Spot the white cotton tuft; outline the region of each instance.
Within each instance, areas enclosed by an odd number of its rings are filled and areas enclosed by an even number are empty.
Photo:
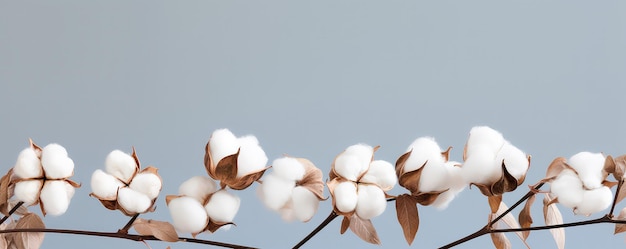
[[[509,173],[518,180],[525,175],[528,170],[529,166],[529,162],[527,157],[525,153],[516,147],[506,141],[496,158],[496,163],[500,163],[504,162],[506,168]]]
[[[365,219],[370,219],[374,217],[378,216],[383,213],[386,207],[386,200],[384,192],[378,187],[374,185],[364,184],[358,184],[358,203],[356,207],[356,213],[360,218]]]
[[[103,199],[112,200],[116,199],[117,193],[117,189],[125,185],[121,181],[99,169],[97,169],[92,175],[91,181],[91,185],[92,191],[96,196]]]
[[[475,149],[480,147],[484,147],[493,153],[497,153],[505,143],[503,135],[499,132],[489,127],[485,126],[476,126],[478,127],[473,127],[470,131],[469,137],[467,142],[466,153],[468,157],[472,155]]]
[[[219,190],[212,195],[208,202],[205,206],[206,211],[211,220],[220,223],[225,223],[232,222],[237,213],[240,206],[240,199],[239,197],[224,190]]]
[[[212,159],[216,166],[222,158],[236,153],[239,149],[239,142],[235,136],[230,130],[226,129],[218,129],[213,132],[209,141],[210,150]]]
[[[134,158],[130,155],[119,150],[114,150],[107,155],[105,162],[105,166],[106,172],[117,178],[125,183],[129,183],[131,179],[137,171],[138,166]]]
[[[574,208],[579,205],[583,200],[584,191],[582,183],[575,172],[569,169],[565,169],[559,174],[555,180],[551,182],[550,192],[556,196],[561,204],[565,206],[570,208]]]
[[[290,180],[297,181],[303,178],[305,173],[305,169],[298,159],[290,157],[283,157],[274,160],[272,164],[273,172],[278,176],[285,179]]]
[[[442,191],[448,189],[449,182],[449,172],[444,163],[434,163],[428,162],[422,170],[422,174],[420,178],[419,187],[419,191],[421,192]]]
[[[370,183],[378,185],[382,189],[386,191],[392,189],[397,182],[397,178],[395,168],[391,163],[381,160],[374,160],[370,165],[369,169],[365,175],[360,179],[360,182]]]
[[[357,193],[357,187],[355,183],[347,181],[337,184],[334,190],[334,195],[336,208],[341,212],[347,213],[354,211],[357,205],[358,198]]]
[[[317,198],[318,197],[306,188],[301,186],[297,186],[299,187],[294,188],[291,200],[293,213],[296,218],[302,222],[306,222],[310,220],[318,210],[320,200]]]
[[[262,170],[267,166],[268,158],[262,148],[258,144],[258,142],[256,138],[252,136],[248,136],[240,139],[240,153],[237,159],[237,177],[239,178],[245,176],[249,174],[258,172]]]
[[[132,189],[141,193],[145,195],[152,200],[158,196],[162,187],[162,183],[160,178],[156,174],[150,173],[138,173],[133,179],[129,186]]]
[[[14,194],[16,198],[20,201],[24,202],[24,205],[28,206],[34,204],[39,200],[40,190],[42,189],[43,181],[41,180],[29,180],[25,181],[21,181],[16,183],[14,189]]]
[[[439,195],[438,197],[431,205],[436,208],[441,210],[446,208],[453,199],[464,189],[467,184],[464,180],[462,173],[462,169],[456,165],[460,165],[460,162],[448,161],[444,166],[448,172],[447,185],[447,191]]]
[[[611,204],[613,200],[613,195],[611,191],[608,187],[604,186],[596,189],[588,190],[584,191],[583,199],[581,203],[574,209],[574,214],[580,214],[588,216],[594,213],[607,209]]]
[[[203,206],[195,199],[191,197],[180,197],[171,200],[168,205],[173,222],[174,227],[179,231],[185,233],[199,233],[207,226],[208,222],[208,216]]]
[[[179,194],[191,197],[203,204],[210,193],[211,194],[217,190],[217,186],[214,180],[209,177],[205,176],[194,176],[181,184],[179,188]]]
[[[411,151],[411,155],[407,159],[402,173],[411,172],[416,170],[420,168],[427,162],[434,164],[440,164],[444,163],[445,159],[442,155],[442,151],[436,141],[431,137],[419,137],[408,147],[407,152]]]
[[[69,206],[70,201],[73,196],[74,192],[74,188],[68,183],[62,180],[54,180],[50,181],[46,181],[41,191],[40,198],[46,213],[50,215],[57,216],[64,214],[67,210]]]
[[[291,206],[287,206],[283,208],[282,208],[278,211],[281,217],[284,221],[291,222],[295,220],[296,218],[293,208],[289,207]],[[287,204],[291,204],[290,202]]]
[[[269,208],[276,211],[282,208],[287,202],[291,198],[292,192],[295,186],[295,181],[291,180],[286,180],[273,174],[269,174],[264,178],[263,182],[260,187],[262,196],[263,203]]]
[[[335,168],[335,172],[341,176],[347,179],[352,181],[356,181],[359,176],[364,172],[368,170],[373,157],[374,152],[372,147],[368,145],[362,144],[358,144],[347,147],[345,151],[338,155],[334,162]]]
[[[73,173],[74,167],[74,163],[72,159],[68,157],[66,149],[60,145],[52,143],[46,146],[42,149],[41,164],[45,173],[47,179],[61,179],[70,177]]]
[[[117,200],[121,207],[130,213],[145,213],[152,204],[152,200],[149,197],[142,193],[127,187],[123,188],[120,188],[118,192],[118,198]]]
[[[40,160],[35,150],[29,147],[21,151],[18,157],[15,165],[13,169],[13,173],[21,179],[25,179],[43,177],[43,171]]]
[[[480,146],[473,150],[473,154],[467,157],[462,167],[463,175],[466,183],[488,184],[492,183],[498,180],[502,175],[502,171],[501,164],[498,164],[495,160],[496,154],[488,148],[484,146]]]
[[[603,177],[602,172],[604,166],[605,158],[601,153],[581,152],[576,154],[569,159],[568,163],[571,167],[575,169],[584,185],[586,187],[590,189],[594,189],[598,188],[602,186]]]

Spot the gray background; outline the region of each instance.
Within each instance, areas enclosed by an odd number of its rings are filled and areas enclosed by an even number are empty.
[[[382,146],[375,158],[394,162],[417,136],[434,135],[442,147],[453,146],[452,159],[461,160],[462,148],[472,125],[488,125],[500,131],[514,144],[534,156],[526,185],[541,179],[549,162],[556,156],[569,156],[584,150],[619,155],[626,152],[626,138],[623,94],[626,89],[626,1],[205,1],[0,1],[0,169],[5,173],[31,137],[42,146],[55,141],[67,148],[76,165],[74,180],[82,182],[65,216],[44,218],[47,227],[115,231],[129,220],[119,212],[107,211],[94,199],[89,197],[91,172],[104,166],[104,158],[113,148],[128,151],[134,145],[143,164],[157,166],[165,182],[155,212],[140,217],[170,221],[163,196],[176,193],[179,184],[193,175],[206,175],[202,162],[204,146],[213,130],[228,127],[237,135],[256,134],[271,161],[285,153],[310,159],[327,174],[334,156],[348,146],[359,142]],[[201,234],[200,238],[267,248],[290,248],[323,220],[331,210],[330,200],[321,205],[317,215],[308,223],[283,223],[278,214],[268,211],[255,195],[256,184],[239,194],[243,205],[235,219],[238,227],[213,234]],[[466,190],[444,211],[419,206],[421,223],[414,248],[435,248],[464,236],[485,225],[489,205],[477,189]],[[613,225],[606,224],[566,229],[567,248],[624,247],[624,235],[613,236]],[[146,248],[142,243],[103,238],[47,234],[43,248]],[[350,233],[339,235],[340,220],[336,220],[307,244],[307,248],[373,248]],[[406,246],[391,203],[384,214],[373,220],[385,248],[402,248]],[[533,232],[527,242],[537,248],[554,247],[548,231]],[[458,248],[482,248],[492,246],[488,235],[465,244]],[[148,242],[154,248],[201,248],[196,245]],[[504,197],[510,205],[526,192],[524,187]],[[539,200],[533,210],[537,226],[543,224]],[[586,220],[560,207],[566,221]],[[517,249],[523,246],[512,233],[509,237]],[[391,191],[392,195],[406,192],[398,186]]]

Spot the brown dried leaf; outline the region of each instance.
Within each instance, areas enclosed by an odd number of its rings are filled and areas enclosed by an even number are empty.
[[[34,143],[32,139],[29,138],[29,145],[34,151],[35,149],[35,151],[37,155],[41,155],[42,149],[42,148]]]
[[[11,183],[12,168],[8,170],[8,172],[1,178],[0,179],[0,210],[4,215],[8,215],[8,204],[7,206],[10,196],[11,198],[10,194],[9,187]]]
[[[260,179],[267,169],[271,167],[267,167],[258,172],[252,173],[251,173],[243,177],[232,180],[233,181],[229,180],[223,182],[231,188],[235,190],[242,190],[248,187],[256,181]]]
[[[162,221],[151,220],[147,220],[139,218],[135,220],[132,226],[140,235],[151,235],[163,241],[172,242],[178,242],[178,235],[173,227],[170,223]]]
[[[614,174],[615,172],[615,166],[616,168],[615,162],[612,156],[610,155],[608,155],[605,160],[605,163],[603,169],[603,179],[607,179],[605,178],[610,174]]]
[[[305,167],[305,173],[302,179],[295,184],[298,186],[302,186],[306,188],[314,194],[315,194],[320,201],[326,199],[323,197],[324,183],[322,179],[323,177],[322,171],[313,164],[310,160],[303,158],[295,158]]]
[[[502,202],[502,195],[498,195],[496,196],[488,196],[488,201],[491,211],[492,214],[497,212],[499,209]]]
[[[215,179],[223,182],[227,184],[235,181],[237,176],[237,163],[238,157],[240,150],[238,150],[237,153],[227,156],[220,160],[217,165],[214,172],[216,177]]]
[[[546,174],[546,178],[552,178],[558,176],[562,170],[567,169],[571,169],[571,167],[566,163],[567,159],[563,157],[556,157],[551,163],[548,167],[547,170]]]
[[[412,150],[408,152],[407,152],[402,155],[396,160],[395,167],[397,177],[400,178],[400,177],[403,173],[406,162],[410,156],[412,152]]]
[[[405,194],[396,197],[396,208],[397,218],[403,230],[404,235],[406,240],[409,245],[411,245],[418,231],[419,225],[419,218],[417,206],[417,200],[412,196]]]
[[[43,241],[44,237],[44,233],[40,232],[34,233],[36,232],[22,232],[20,233],[15,233],[14,240],[18,248],[39,248]],[[20,218],[16,224],[15,229],[31,229],[36,228],[41,229],[45,228],[44,223],[38,215],[34,213],[29,213]]]
[[[426,206],[430,205],[436,200],[439,195],[447,191],[448,189],[438,192],[422,192],[411,195],[416,199],[414,200],[421,205]]]
[[[479,187],[478,188],[483,195],[487,196],[491,196],[494,194],[491,191],[491,186],[485,185],[484,184],[470,183],[470,189],[472,185],[473,186]]]
[[[205,147],[205,153],[204,160],[205,168],[207,171],[207,172],[211,178],[216,179],[215,172],[214,174],[215,169],[215,165],[211,156],[210,149],[210,145],[208,141]]]
[[[83,185],[82,184],[74,181],[70,179],[65,179],[64,181],[71,185],[71,186],[75,188],[79,188]]]
[[[620,224],[616,223],[615,226],[614,234],[616,234],[621,233],[626,231],[626,224]],[[620,212],[616,219],[619,220],[626,220],[626,208],[623,208]]]
[[[419,192],[419,184],[422,172],[424,166],[428,162],[425,162],[423,166],[413,171],[404,173],[399,177],[398,181],[399,185],[405,188],[414,194]]]
[[[506,224],[509,228],[518,229],[521,227],[520,225],[510,212],[509,212],[497,223],[502,223]],[[501,202],[497,211],[493,217],[497,217],[504,213],[507,209],[508,211],[508,206],[503,202]],[[531,248],[530,247],[527,243],[526,245],[524,234],[521,232],[515,232],[515,233],[526,246],[527,248]],[[495,226],[499,225],[501,224],[495,224],[497,225]]]
[[[534,202],[536,198],[536,195],[532,195],[527,200],[524,207],[520,213],[519,212],[518,218],[520,225],[523,228],[528,228],[532,225],[533,221],[531,214],[531,207]],[[523,240],[525,240],[528,238],[530,231],[523,231],[522,234]]]
[[[446,163],[449,159],[449,154],[452,148],[452,146],[449,146],[446,151],[441,152],[441,154],[444,158],[444,159]]]
[[[236,226],[235,224],[231,222],[225,223],[217,223],[211,220],[209,220],[209,222],[205,231],[209,231],[209,232],[213,233],[219,229],[221,227],[227,225],[232,225]]]
[[[614,176],[617,181],[618,179],[618,181],[624,178],[624,175],[626,171],[626,154],[618,157],[614,158],[615,168]]]
[[[548,194],[546,194],[543,201],[544,204],[543,209],[545,224],[548,225],[552,225],[563,224],[563,220],[562,215],[556,205],[554,205],[555,200]],[[565,248],[565,237],[564,228],[555,228],[550,230],[558,248],[563,249]]]
[[[490,235],[492,239],[493,245],[494,243],[495,248],[500,249],[508,249],[512,248],[510,241],[508,239],[504,233],[490,233]]]
[[[347,230],[350,225],[350,218],[347,216],[343,216],[343,217],[340,229],[340,234],[344,234],[346,230]]]
[[[357,216],[358,215],[353,215],[350,219],[350,224],[349,226],[350,230],[360,238],[368,243],[380,245],[381,243],[376,231],[373,225],[370,220],[364,220]]]
[[[518,180],[513,176],[510,174],[506,168],[504,160],[503,160],[501,164],[502,172],[502,176],[499,180],[492,184],[491,189],[491,193],[494,195],[501,195],[507,192],[510,192],[515,190],[519,184],[518,185]]]

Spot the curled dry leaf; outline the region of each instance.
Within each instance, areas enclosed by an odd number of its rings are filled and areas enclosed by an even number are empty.
[[[548,225],[552,225],[563,224],[563,220],[562,215],[557,207],[554,203],[558,202],[549,195],[551,194],[546,194],[543,201],[543,209],[545,224]],[[555,228],[550,230],[558,248],[563,249],[565,248],[565,235],[564,228]]]
[[[550,180],[555,178],[565,169],[573,169],[566,163],[567,159],[563,157],[556,157],[551,163],[548,167],[547,169],[546,176],[545,180]]]
[[[323,197],[324,183],[322,180],[323,176],[322,171],[313,164],[310,160],[303,158],[295,158],[305,167],[305,172],[304,176],[301,180],[296,182],[296,186],[302,186],[306,188],[314,194],[316,195],[319,200],[327,199]]]
[[[238,161],[238,157],[240,153],[240,149],[238,149],[236,153],[222,158],[216,165],[211,155],[211,148],[208,141],[205,148],[205,155],[204,160],[205,168],[210,177],[216,180],[220,181],[220,186],[222,189],[227,186],[235,190],[242,190],[250,186],[254,182],[261,178],[264,173],[269,167],[266,167],[258,172],[254,172],[239,178],[237,178],[238,168],[237,170]]]
[[[162,221],[152,220],[148,220],[139,218],[135,220],[132,226],[139,234],[144,235],[151,235],[163,241],[172,242],[178,242],[178,236],[174,227],[170,223]]]
[[[521,227],[520,225],[510,212],[509,212],[500,220],[496,223],[502,223],[506,224],[509,228],[515,229],[519,229]],[[498,209],[494,215],[491,217],[497,217],[501,215],[507,210],[508,210],[508,206],[503,202],[501,202]],[[527,248],[531,247],[527,244],[526,244],[524,236],[522,232],[515,232],[515,234],[523,241]],[[496,224],[497,227],[501,224]]]
[[[505,194],[503,193],[514,191],[517,187],[523,183],[525,176],[522,176],[519,181],[515,177],[510,174],[505,165],[504,160],[501,165],[502,171],[502,175],[499,180],[496,181],[490,185],[471,183],[471,185],[478,187],[482,194],[486,196],[495,196]],[[492,209],[493,212],[493,206]]]
[[[626,231],[626,224],[620,224],[616,223],[615,226],[614,234],[616,234],[621,233]],[[620,212],[616,219],[617,220],[626,220],[626,208],[623,208]]]
[[[395,205],[396,205],[397,218],[403,230],[404,236],[408,244],[411,245],[418,231],[419,225],[419,218],[417,206],[417,201],[415,197],[407,194],[404,194],[397,197]]]
[[[526,202],[524,207],[521,212],[520,212],[518,217],[519,223],[522,228],[528,228],[532,225],[533,221],[531,214],[531,207],[534,202],[536,198],[536,194],[529,197],[529,198]],[[525,240],[528,238],[530,231],[523,231],[522,234],[523,240]]]
[[[511,244],[507,237],[506,237],[504,233],[490,233],[490,235],[492,239],[493,245],[494,243],[495,248],[500,249],[508,249],[512,248]]]
[[[40,232],[23,232],[14,234],[14,241],[18,248],[39,248],[43,242],[44,237],[44,233]],[[34,213],[29,213],[20,218],[16,224],[15,229],[34,229],[32,228],[42,229],[46,227],[40,217]]]
[[[376,231],[373,225],[370,220],[364,220],[357,216],[358,215],[353,215],[350,219],[350,224],[349,226],[350,230],[360,238],[368,243],[380,245],[381,243]]]
[[[8,215],[8,212],[10,208],[8,206],[9,199],[11,195],[9,185],[10,187],[11,182],[12,168],[1,178],[0,179],[0,212],[5,215]]]
[[[492,214],[497,212],[500,208],[502,201],[502,195],[496,195],[494,196],[488,196],[488,201],[491,211]]]
[[[344,234],[349,227],[350,225],[350,218],[347,216],[343,216],[343,217],[340,229],[340,234]]]

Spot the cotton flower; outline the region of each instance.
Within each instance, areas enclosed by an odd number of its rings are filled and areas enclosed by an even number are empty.
[[[133,147],[132,156],[119,150],[115,150],[109,153],[105,160],[105,171],[98,169],[92,174],[91,182],[92,192],[90,195],[97,198],[107,208],[111,210],[119,210],[126,215],[131,216],[139,213],[154,212],[154,204],[162,187],[162,181],[158,173],[158,169],[151,166],[147,167],[140,171],[140,164]]]
[[[211,178],[220,181],[221,188],[229,187],[236,190],[245,189],[261,177],[267,168],[266,166],[268,159],[260,145],[256,137],[250,135],[237,138],[234,134],[227,129],[219,129],[214,131],[206,146],[205,163],[206,170]]]
[[[305,158],[282,157],[273,161],[272,167],[273,171],[265,176],[261,185],[258,189],[258,195],[267,207],[282,214],[283,219],[290,221],[296,219],[305,222],[311,219],[318,209],[319,201],[323,200],[323,188],[322,173],[314,164]]]
[[[31,139],[29,147],[21,151],[13,168],[12,172],[17,179],[14,184],[14,189],[13,193],[17,200],[24,202],[25,205],[33,205],[40,204],[42,211],[44,215],[48,214],[56,216],[60,215],[66,212],[74,193],[74,189],[81,185],[69,179],[73,175],[74,167],[74,163],[72,159],[68,157],[66,149],[60,145],[52,143],[42,148],[34,144]]]
[[[327,184],[333,199],[333,204],[335,212],[348,218],[355,215],[361,219],[368,220],[383,213],[386,206],[386,191],[390,191],[397,182],[397,179],[393,165],[388,162],[380,160],[374,160],[373,156],[378,147],[374,148],[368,145],[362,144],[357,144],[349,147],[335,158],[330,173],[330,180]]]

